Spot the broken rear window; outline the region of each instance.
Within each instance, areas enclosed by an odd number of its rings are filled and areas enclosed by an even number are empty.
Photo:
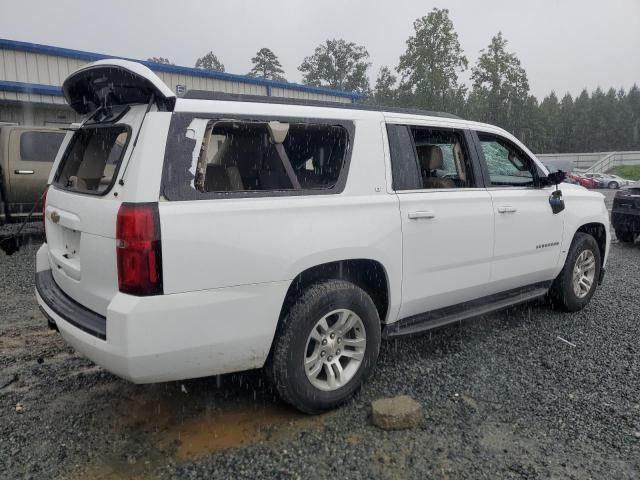
[[[290,124],[273,122],[285,139],[275,139],[269,123],[252,122],[220,121],[209,123],[204,135],[196,169],[194,187],[202,192],[224,192],[331,189],[336,183],[344,164],[347,144],[347,131],[340,126],[307,124]]]

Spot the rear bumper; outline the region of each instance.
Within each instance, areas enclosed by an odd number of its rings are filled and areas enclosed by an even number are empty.
[[[102,340],[106,340],[106,317],[100,315],[84,307],[66,295],[55,282],[50,270],[44,270],[36,273],[35,285],[39,301],[46,305],[52,311],[69,323],[83,331]]]
[[[97,315],[76,303],[73,309],[51,301],[51,296],[42,286],[36,290],[37,301],[45,314],[55,324],[65,340],[78,351],[112,373],[136,383],[146,383],[177,380],[227,373],[261,367],[266,360],[274,335],[281,307],[289,282],[267,283],[224,288],[179,294],[139,297],[117,293],[110,303],[104,320],[105,336],[100,338],[86,328],[88,322],[87,313]],[[50,270],[40,270],[37,275],[40,279],[51,275]],[[60,290],[55,283],[51,288]]]

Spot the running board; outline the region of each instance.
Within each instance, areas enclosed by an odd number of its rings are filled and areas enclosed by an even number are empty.
[[[383,332],[384,337],[391,338],[416,334],[449,324],[488,314],[513,306],[531,301],[546,295],[552,282],[544,282],[513,290],[448,307],[405,318],[386,326]]]

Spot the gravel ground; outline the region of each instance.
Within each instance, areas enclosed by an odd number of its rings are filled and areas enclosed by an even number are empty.
[[[154,385],[133,385],[109,374],[68,348],[57,333],[48,330],[33,297],[34,244],[10,257],[0,255],[0,478],[93,478],[97,479],[196,478],[500,478],[640,478],[640,305],[637,286],[640,282],[640,242],[633,246],[613,244],[606,279],[585,311],[574,314],[558,314],[541,303],[513,309],[415,337],[384,343],[377,371],[351,404],[321,417],[304,417],[277,401],[260,372]],[[379,397],[408,394],[424,405],[425,419],[421,426],[409,431],[383,432],[370,424],[370,402]]]

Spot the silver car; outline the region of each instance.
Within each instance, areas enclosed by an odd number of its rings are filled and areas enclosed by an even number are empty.
[[[620,187],[627,186],[633,183],[633,180],[628,180],[613,174],[597,173],[583,173],[584,176],[597,182],[596,188],[600,188],[619,189]]]

